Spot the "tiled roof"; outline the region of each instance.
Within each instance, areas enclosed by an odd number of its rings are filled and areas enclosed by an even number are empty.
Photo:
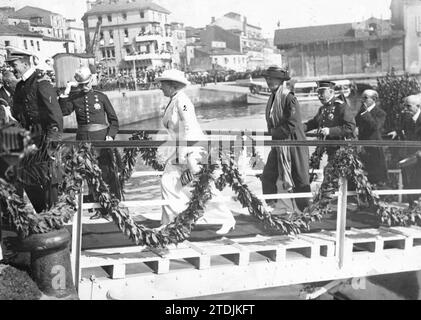
[[[284,29],[279,29],[275,31],[274,46],[282,46],[323,42],[332,41],[330,42],[341,41],[346,41],[358,39],[363,40],[355,37],[355,31],[352,23],[348,23],[344,24],[338,24],[307,27]],[[393,30],[390,34],[377,36],[381,38],[396,37],[401,37],[404,33],[400,30]]]
[[[132,2],[128,3],[124,2],[124,3],[101,4],[92,7],[89,11],[85,13],[84,17],[97,14],[102,14],[118,12],[131,11],[135,10],[148,9],[168,14],[172,13],[164,8],[152,2],[148,2],[144,3],[140,2]]]
[[[40,14],[48,14],[59,15],[59,14],[52,12],[48,10],[36,7],[30,6],[26,6],[16,11],[13,15],[13,16],[25,18],[25,17],[28,18],[36,16]]]
[[[25,36],[38,37],[42,38],[43,36],[38,33],[32,32],[28,30],[18,26],[12,25],[0,24],[0,35],[6,35],[21,36]]]
[[[307,27],[284,29],[280,29],[275,31],[275,35],[274,44],[278,46],[280,45],[284,45],[300,43],[308,43],[321,42],[336,39],[341,39],[350,37],[354,37],[354,33],[351,22],[344,24],[327,25]]]

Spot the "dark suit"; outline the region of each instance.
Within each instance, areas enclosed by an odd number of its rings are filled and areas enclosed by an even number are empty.
[[[416,163],[412,165],[402,168],[403,184],[404,189],[421,189],[421,159],[418,158]],[[412,141],[421,141],[421,114],[415,123],[412,119],[406,119],[404,126],[406,131],[403,133],[405,140]],[[407,156],[413,156],[420,148],[407,148],[406,152]],[[406,197],[410,203],[419,199],[420,195],[407,195]]]
[[[365,108],[361,108],[356,117],[356,124],[359,130],[359,140],[382,140],[382,134],[386,116],[386,114],[380,107],[376,106],[368,113]],[[368,178],[370,182],[376,184],[382,182],[386,182],[388,178],[387,173],[386,162],[384,152],[382,148],[374,147],[364,147],[362,152],[360,153],[360,157],[368,174]]]
[[[306,137],[303,129],[302,124],[299,102],[292,92],[286,96],[282,112],[282,119],[276,128],[270,118],[270,114],[272,103],[274,98],[274,94],[272,94],[268,103],[266,113],[266,118],[268,129],[271,133],[274,140],[298,140],[305,141]],[[289,148],[291,161],[291,173],[294,184],[294,193],[300,193],[311,192],[310,186],[309,169],[309,152],[308,147],[292,147]],[[277,194],[277,189],[276,183],[278,176],[278,157],[276,148],[272,148],[263,171],[262,178],[263,194]],[[297,206],[301,210],[308,206],[308,199],[296,199]]]
[[[23,127],[31,132],[35,143],[39,146],[44,142],[56,141],[61,139],[63,130],[63,116],[58,102],[56,93],[49,80],[45,79],[40,71],[36,70],[28,79],[20,81],[17,85],[13,99],[12,115]],[[25,190],[36,211],[39,212],[49,208],[57,202],[58,196],[59,173],[50,160],[48,167],[48,173],[50,177],[49,185],[37,185],[25,186]],[[55,147],[51,143],[49,147]]]
[[[330,133],[325,140],[339,140],[350,139],[354,137],[355,126],[355,119],[347,103],[337,98],[333,98],[328,105],[320,107],[315,117],[304,124],[304,130],[307,132],[315,129],[328,128],[330,129]],[[328,147],[327,152],[330,160],[333,157],[338,147]]]

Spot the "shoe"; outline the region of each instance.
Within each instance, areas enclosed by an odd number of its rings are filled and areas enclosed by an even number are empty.
[[[234,221],[231,222],[223,225],[222,226],[217,232],[216,230],[216,234],[220,235],[224,235],[229,233],[232,230],[230,229],[235,230],[235,226],[236,222]]]

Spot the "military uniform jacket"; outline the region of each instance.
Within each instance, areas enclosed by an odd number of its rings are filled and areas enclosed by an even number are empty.
[[[322,106],[319,110],[316,116],[305,124],[304,127],[306,132],[316,129],[325,128],[325,127],[330,129],[330,133],[327,139],[330,140],[341,140],[347,138],[353,138],[356,125],[354,117],[347,103],[339,99],[334,98],[327,106]]]
[[[49,140],[60,140],[63,130],[63,117],[60,106],[58,102],[56,93],[49,80],[45,78],[36,70],[26,81],[21,80],[17,85],[14,95],[13,101],[12,115],[25,129],[30,130],[38,136],[44,136]]]
[[[69,97],[60,98],[59,100],[61,109],[64,116],[70,115],[74,111],[76,114],[77,122],[79,126],[93,124],[102,124],[108,126],[108,130],[106,135],[114,138],[117,134],[119,129],[119,124],[117,115],[111,103],[106,95],[98,91],[92,90],[86,93],[84,92],[77,92],[71,93]]]

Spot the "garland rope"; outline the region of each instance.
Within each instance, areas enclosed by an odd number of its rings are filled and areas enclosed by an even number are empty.
[[[109,187],[104,181],[96,158],[90,144],[82,144],[77,148],[60,149],[61,158],[64,165],[64,180],[61,188],[63,192],[54,208],[36,215],[30,206],[26,205],[23,199],[17,195],[16,190],[10,183],[0,179],[0,204],[7,220],[21,237],[26,237],[32,234],[44,233],[61,228],[69,221],[76,211],[76,195],[81,188],[83,180],[86,180],[90,189],[106,214],[110,216],[122,232],[138,245],[158,248],[164,248],[170,244],[177,244],[189,238],[193,227],[203,214],[206,204],[212,197],[211,185],[213,182],[220,191],[229,185],[236,194],[243,207],[263,225],[266,230],[275,231],[290,235],[308,231],[312,222],[320,220],[329,210],[329,205],[338,187],[339,177],[346,177],[356,185],[358,203],[362,206],[376,206],[381,222],[389,226],[398,226],[421,225],[421,209],[420,205],[410,208],[402,209],[393,207],[381,201],[374,193],[354,149],[349,147],[338,149],[334,158],[325,168],[325,178],[312,206],[303,213],[292,213],[285,215],[272,215],[263,204],[250,190],[244,182],[232,156],[219,151],[220,164],[211,164],[207,160],[202,164],[200,172],[194,176],[192,183],[192,197],[186,209],[171,223],[158,229],[150,229],[134,221],[126,208],[120,206],[120,200],[110,193]],[[126,148],[124,152],[120,174],[120,181],[123,185],[132,175],[139,153],[144,162],[156,170],[162,170],[163,166],[157,159],[157,148]],[[131,140],[150,140],[146,132],[138,132],[132,136]],[[317,155],[312,157],[316,164],[323,153],[320,149]],[[216,169],[222,169],[222,174],[216,179],[215,175]]]

